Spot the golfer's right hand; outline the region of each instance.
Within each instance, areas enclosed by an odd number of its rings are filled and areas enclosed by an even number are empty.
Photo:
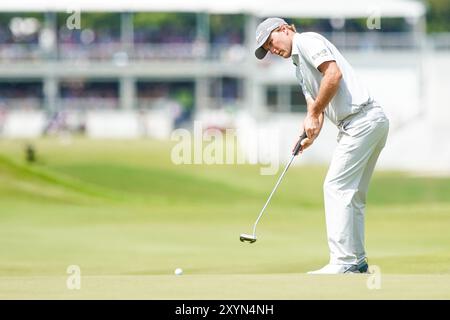
[[[313,115],[309,113],[308,112],[304,121],[304,129],[308,137],[308,138],[313,140],[319,135],[321,128],[321,121],[320,116],[313,116]]]

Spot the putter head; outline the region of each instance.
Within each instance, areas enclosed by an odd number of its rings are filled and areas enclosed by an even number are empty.
[[[245,234],[241,234],[240,237],[240,241],[242,242],[246,242],[253,243],[257,240],[256,236]]]

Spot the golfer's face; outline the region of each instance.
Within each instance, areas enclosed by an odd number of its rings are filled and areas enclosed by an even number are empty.
[[[281,28],[278,30],[274,30],[271,34],[266,42],[263,46],[263,48],[272,54],[275,54],[284,58],[289,58],[291,55],[292,44],[290,39],[285,28]]]

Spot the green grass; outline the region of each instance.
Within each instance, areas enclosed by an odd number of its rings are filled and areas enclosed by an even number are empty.
[[[227,275],[187,275],[179,276],[157,275],[135,276],[83,276],[80,285],[80,290],[68,290],[65,285],[67,279],[63,277],[12,277],[2,278],[0,285],[0,299],[34,299],[38,297],[45,299],[147,299],[157,300],[164,299],[170,300],[221,299],[235,300],[240,299],[249,300],[262,299],[266,300],[293,299],[423,299],[449,299],[448,284],[450,280],[450,275],[382,275],[376,287],[374,282],[368,275],[353,275],[313,276],[301,274],[287,274]]]
[[[111,282],[100,283],[104,276],[123,288],[115,297],[186,299],[189,291],[194,299],[211,297],[232,298],[233,290],[220,290],[228,280],[243,288],[251,283],[270,284],[271,290],[255,290],[256,298],[277,298],[340,297],[340,278],[310,278],[303,276],[306,271],[320,267],[327,262],[328,256],[322,198],[322,183],[326,173],[326,167],[292,167],[280,186],[258,228],[259,241],[251,245],[239,243],[239,233],[249,233],[253,223],[278,176],[260,176],[258,166],[242,165],[235,166],[175,165],[170,161],[171,143],[145,140],[135,141],[102,141],[77,138],[68,144],[56,139],[44,139],[33,141],[37,151],[37,163],[30,165],[24,162],[24,140],[0,140],[0,284],[0,298],[49,298],[100,298],[111,297]],[[373,298],[404,298],[450,297],[450,271],[450,178],[413,177],[401,172],[377,172],[370,187],[366,217],[366,246],[370,264],[379,266],[384,278],[395,289],[375,293],[365,287],[365,279],[347,280],[351,288],[364,288],[366,296],[354,293],[354,297]],[[73,264],[81,266],[83,279],[95,279],[93,287],[84,284],[81,296],[64,290],[66,273],[66,267]],[[150,295],[145,289],[133,291],[133,284],[139,279],[155,288]],[[325,292],[309,295],[317,285],[331,287]],[[402,290],[412,290],[416,284],[422,294],[401,294]],[[181,278],[172,275],[176,267],[183,267],[185,274]],[[306,287],[297,292],[291,282]],[[31,289],[38,282],[40,289]],[[200,291],[189,290],[198,286]]]

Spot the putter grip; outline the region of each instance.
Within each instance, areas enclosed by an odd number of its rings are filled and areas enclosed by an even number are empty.
[[[303,132],[303,133],[300,137],[294,149],[292,154],[295,156],[298,155],[298,154],[301,149],[301,142],[306,138],[307,138],[306,132]]]

